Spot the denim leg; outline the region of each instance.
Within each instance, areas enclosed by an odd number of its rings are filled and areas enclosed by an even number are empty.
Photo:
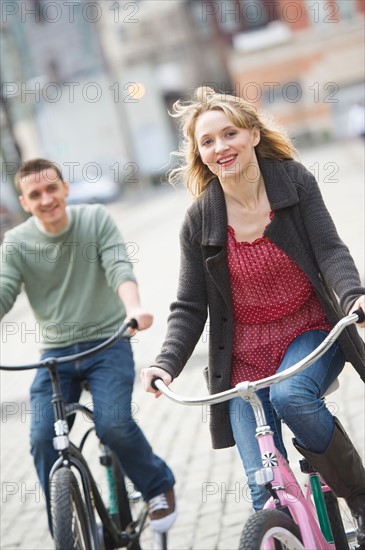
[[[49,526],[51,531],[50,503],[49,502],[49,473],[54,463],[58,457],[58,452],[53,448],[54,426],[54,416],[51,402],[52,398],[52,388],[49,374],[47,369],[39,369],[33,382],[30,391],[31,407],[32,412],[30,438],[31,449],[37,473],[39,479],[46,498],[46,502]],[[59,373],[62,393],[67,401],[78,401],[80,394],[80,385],[78,381],[74,380],[74,372],[73,365],[66,364],[59,367]],[[67,351],[63,350],[50,350],[42,354],[42,358],[49,356],[56,356],[67,355]]]
[[[334,418],[321,398],[326,390],[339,375],[344,367],[344,356],[339,344],[335,343],[327,352],[312,365],[300,373],[271,387],[270,399],[278,415],[289,427],[294,434],[300,446],[317,453],[323,453],[329,445],[334,429]],[[308,331],[297,337],[288,348],[277,372],[282,372],[307,355],[321,343],[328,334],[324,331]]]
[[[271,494],[262,486],[258,486],[255,481],[255,471],[262,467],[262,462],[259,447],[255,436],[256,424],[254,413],[250,404],[240,397],[230,400],[230,419],[233,433],[248,481],[252,503],[254,510],[261,510]],[[281,429],[281,423],[276,414],[269,400],[269,390],[265,388],[257,392],[258,397],[261,399],[264,409],[267,422],[273,430],[275,445],[286,459],[287,454],[283,443]]]
[[[166,463],[153,453],[152,449],[134,417],[138,412],[138,404],[131,401],[134,379],[134,364],[130,341],[123,339],[107,350],[93,358],[92,364],[84,365],[83,371],[87,378],[93,398],[96,431],[99,438],[115,452],[121,464],[124,471],[141,493],[146,501],[170,489],[175,483],[174,476]]]

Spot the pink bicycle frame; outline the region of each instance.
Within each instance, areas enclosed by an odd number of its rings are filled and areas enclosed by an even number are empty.
[[[287,461],[276,448],[274,442],[273,433],[268,426],[261,426],[257,428],[257,437],[263,463],[263,469],[270,469],[273,473],[266,472],[272,479],[271,484],[280,502],[280,506],[288,508],[294,520],[298,525],[301,533],[303,545],[306,548],[321,550],[335,550],[335,545],[327,542],[324,537],[317,522],[315,509],[310,501],[311,492],[308,488],[306,498],[303,493]],[[263,509],[273,509],[277,508],[274,498],[270,497]],[[269,546],[264,550],[271,550]]]
[[[274,495],[265,504],[264,509],[271,509],[287,507],[300,530],[303,544],[302,548],[321,550],[335,550],[335,544],[326,541],[317,521],[317,513],[311,499],[312,491],[308,485],[305,497],[288,463],[276,448],[274,442],[273,433],[267,423],[261,402],[257,395],[257,390],[282,381],[300,372],[312,364],[327,351],[347,326],[364,320],[364,313],[359,309],[338,322],[320,345],[307,356],[285,371],[254,382],[245,381],[240,383],[234,388],[210,396],[198,397],[187,397],[175,394],[158,378],[154,381],[153,386],[175,402],[186,405],[218,404],[229,400],[239,395],[251,404],[256,420],[256,434],[262,458],[263,467],[256,472],[256,484],[265,486],[270,483]],[[265,550],[274,550],[269,540],[265,544]],[[321,489],[327,491],[328,486]]]

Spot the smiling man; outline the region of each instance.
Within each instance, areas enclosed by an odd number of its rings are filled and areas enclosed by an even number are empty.
[[[125,320],[136,318],[140,330],[149,329],[153,320],[152,315],[141,307],[137,283],[121,235],[106,209],[100,205],[66,206],[69,187],[57,165],[45,159],[36,159],[24,163],[15,178],[20,203],[24,210],[32,215],[28,220],[6,233],[1,249],[0,296],[0,318],[12,308],[23,283],[37,323],[42,347],[42,357],[71,355],[91,348],[110,337]],[[94,408],[100,412],[95,418],[96,431],[100,439],[116,453],[125,472],[148,503],[152,529],[162,532],[167,531],[175,520],[174,477],[166,463],[155,455],[141,430],[132,417],[131,400],[134,378],[134,362],[129,338],[122,338],[110,348],[83,362],[63,364],[59,369],[62,392],[67,402],[78,400],[81,392],[81,381],[86,380],[93,396]],[[46,496],[50,530],[52,530],[49,508],[48,478],[50,470],[59,454],[53,449],[54,421],[49,414],[52,392],[48,371],[39,369],[31,388],[31,409],[45,414],[32,415],[31,430],[31,450],[39,478]]]
[[[26,173],[25,165],[22,169],[25,173],[19,172],[16,179],[16,185],[21,194],[19,198],[20,203],[25,211],[35,216],[44,231],[54,234],[60,232],[67,226],[68,220],[68,215],[66,209],[66,201],[69,191],[69,184],[63,180],[62,175],[58,167],[55,164],[54,167],[45,167],[42,171]],[[46,161],[45,165],[49,164]]]

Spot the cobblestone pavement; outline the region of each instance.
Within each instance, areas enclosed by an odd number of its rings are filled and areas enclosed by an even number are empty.
[[[202,407],[183,407],[172,403],[163,397],[158,400],[144,393],[137,375],[133,400],[135,418],[143,428],[156,453],[165,458],[174,471],[177,481],[178,519],[169,536],[171,550],[232,550],[237,548],[241,529],[250,512],[245,477],[235,448],[218,451],[211,450],[208,426],[209,411]],[[135,196],[109,206],[110,211],[122,229],[126,242],[132,243],[136,273],[140,283],[143,303],[156,314],[154,325],[149,331],[137,335],[134,346],[137,371],[153,362],[164,335],[169,304],[174,298],[178,268],[178,230],[188,202],[183,191],[168,189],[138,192]],[[28,434],[30,421],[28,395],[33,373],[2,373],[1,378],[1,550],[48,550],[52,548],[52,541],[48,532],[43,498],[29,452]],[[302,161],[317,173],[322,191],[342,237],[349,246],[363,277],[364,275],[364,193],[362,144],[358,142],[331,145],[303,152]],[[1,362],[11,364],[31,361],[37,357],[37,331],[25,296],[21,295],[12,311],[3,319],[1,338],[2,347]],[[364,386],[351,366],[347,365],[340,377],[341,388],[328,398],[328,405],[340,418],[364,457]],[[204,333],[195,353],[181,377],[174,382],[173,389],[179,393],[198,395],[207,393],[201,372],[206,362],[206,338]],[[290,444],[290,433],[285,431],[291,463],[297,472],[297,456]],[[80,418],[73,431],[76,441],[84,427]],[[87,449],[91,464],[96,464],[96,450],[91,447]],[[144,540],[144,548],[153,548],[148,532]],[[83,399],[90,400],[87,393]]]

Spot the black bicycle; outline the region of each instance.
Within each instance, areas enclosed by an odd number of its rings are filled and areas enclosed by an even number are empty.
[[[54,447],[59,453],[59,457],[54,464],[50,473],[50,500],[53,536],[56,550],[112,550],[118,548],[128,548],[128,550],[141,550],[140,537],[148,522],[148,512],[145,503],[135,511],[137,501],[142,502],[142,495],[134,489],[130,490],[130,483],[127,482],[118,459],[111,450],[100,442],[101,454],[99,460],[101,465],[105,468],[107,490],[104,499],[83,453],[84,446],[91,433],[95,433],[94,424],[85,432],[78,446],[69,440],[69,426],[68,419],[80,411],[89,421],[93,422],[93,410],[80,403],[66,403],[61,391],[58,369],[59,365],[90,357],[111,346],[124,335],[128,328],[138,329],[137,322],[133,319],[119,328],[114,335],[101,344],[87,351],[72,355],[55,358],[47,358],[36,363],[27,365],[9,366],[0,365],[0,369],[14,371],[47,368],[50,374],[52,387],[52,404],[55,420],[54,424],[55,436],[53,441]],[[154,547],[163,550],[167,550],[167,533],[154,533]]]

